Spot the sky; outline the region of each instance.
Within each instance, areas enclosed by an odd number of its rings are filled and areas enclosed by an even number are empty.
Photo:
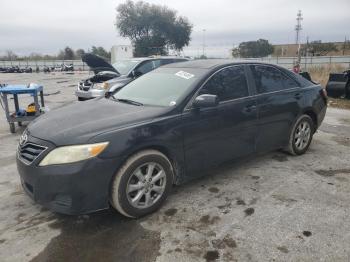
[[[303,14],[301,40],[305,42],[307,37],[311,40],[334,41],[344,41],[345,37],[350,38],[350,0],[239,0],[218,0],[214,1],[202,0],[151,0],[145,2],[164,5],[177,11],[179,15],[186,16],[193,25],[190,46],[184,49],[184,55],[202,55],[203,37],[206,45],[205,51],[216,56],[223,57],[228,55],[229,49],[243,41],[255,40],[261,38],[267,39],[274,44],[295,43],[295,34],[296,14],[300,8]],[[56,54],[67,45],[75,49],[81,48],[87,49],[94,45],[110,49],[112,45],[129,44],[129,40],[119,36],[115,26],[116,12],[116,6],[126,1],[113,0],[0,0],[0,54],[7,50],[11,50],[20,55],[27,55],[33,52],[44,54]],[[202,32],[205,28],[205,36]]]

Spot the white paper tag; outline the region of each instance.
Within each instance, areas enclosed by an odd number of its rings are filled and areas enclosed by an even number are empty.
[[[178,72],[174,75],[176,75],[183,78],[188,80],[189,79],[193,78],[194,76],[194,75],[187,72],[181,71]]]

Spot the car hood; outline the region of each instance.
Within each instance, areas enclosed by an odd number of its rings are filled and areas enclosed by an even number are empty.
[[[114,101],[109,99],[102,98],[83,102],[76,102],[61,108],[48,112],[31,122],[28,128],[28,135],[51,142],[58,146],[67,145],[88,143],[89,139],[99,134],[136,124],[149,121],[162,114],[165,109],[161,107],[137,106]]]
[[[109,63],[104,59],[103,58],[93,54],[89,53],[82,55],[82,61],[86,63],[91,69],[95,74],[96,74],[103,71],[110,71],[118,73],[120,76],[120,73]]]

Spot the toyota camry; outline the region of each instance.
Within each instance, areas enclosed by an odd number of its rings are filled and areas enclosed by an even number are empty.
[[[210,173],[213,168],[229,160],[262,152],[283,149],[293,155],[301,155],[307,151],[313,136],[325,116],[327,96],[321,86],[305,79],[279,66],[263,63],[214,60],[200,60],[166,65],[138,78],[107,98],[103,97],[84,103],[75,103],[47,113],[30,123],[20,141],[17,154],[17,165],[24,190],[38,203],[56,212],[71,214],[82,214],[113,207],[125,216],[139,217],[157,210],[168,196],[174,184],[180,184],[195,177]]]

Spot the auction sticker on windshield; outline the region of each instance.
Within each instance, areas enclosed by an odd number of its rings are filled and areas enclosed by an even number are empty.
[[[194,75],[184,71],[180,71],[175,74],[176,75],[183,78],[188,80],[189,79],[193,78],[194,76]]]

